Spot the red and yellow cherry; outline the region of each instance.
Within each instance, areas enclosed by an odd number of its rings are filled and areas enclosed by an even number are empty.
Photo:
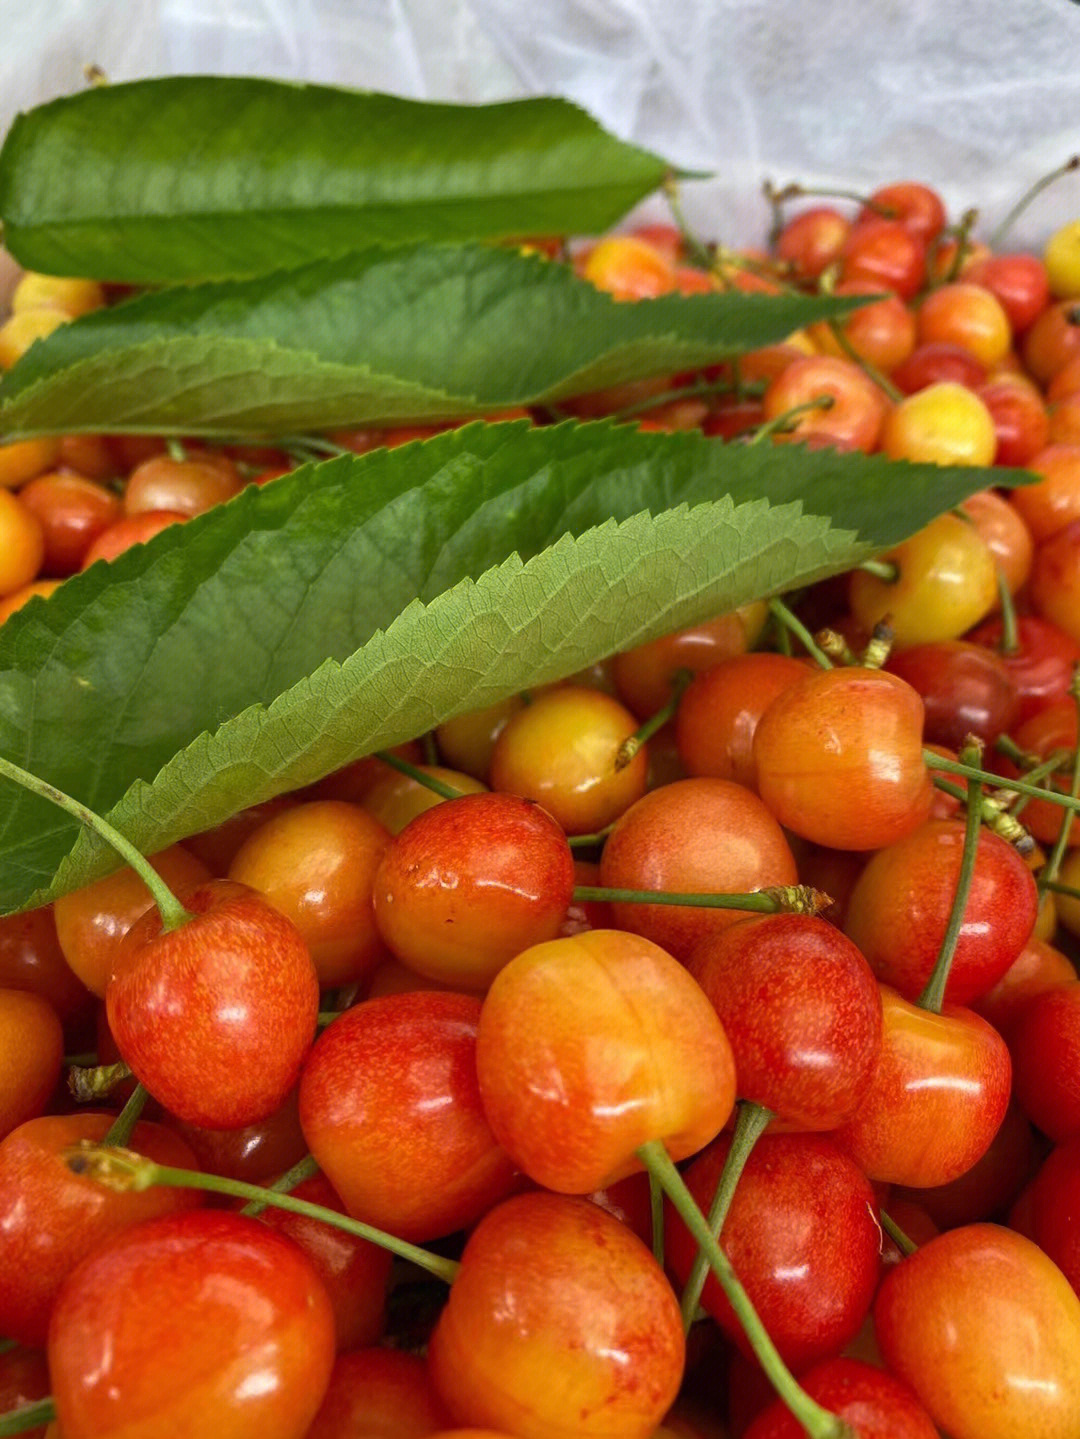
[[[1080,352],[1080,322],[1075,318],[1077,303],[1075,299],[1064,299],[1044,309],[1034,321],[1024,336],[1021,351],[1025,368],[1036,382],[1044,386],[1052,380],[1055,374]]]
[[[1022,1109],[1037,1127],[1050,1138],[1059,1142],[1080,1134],[1080,983],[1070,983],[1034,995],[1016,1014],[1010,1026],[1009,1044],[1013,1062],[1015,1096]]]
[[[0,988],[31,991],[48,1000],[63,1023],[85,1012],[93,997],[67,964],[58,941],[52,905],[0,918]]]
[[[888,401],[876,384],[853,361],[828,355],[813,355],[794,360],[768,388],[763,401],[765,418],[773,421],[797,407],[821,399],[828,401],[827,406],[806,410],[791,419],[790,437],[800,441],[817,432],[826,432],[867,453],[876,447],[888,408]]]
[[[863,955],[831,923],[805,915],[781,914],[748,918],[700,942],[687,965],[718,1013],[732,1047],[740,1096],[770,1109],[784,1125],[803,1130],[829,1130],[853,1115],[879,1054],[882,1029],[880,992]]]
[[[43,474],[59,462],[61,440],[53,437],[42,438],[11,442],[0,444],[0,486],[10,489],[16,489],[39,474]]]
[[[238,1129],[210,1129],[183,1123],[166,1113],[163,1121],[180,1135],[196,1157],[198,1168],[209,1173],[254,1184],[268,1184],[301,1160],[309,1151],[300,1126],[297,1086],[291,1090],[280,1107],[266,1118]],[[99,1062],[110,1062],[99,1038],[98,1054]]]
[[[170,511],[190,518],[238,494],[243,485],[236,468],[223,456],[202,456],[179,460],[166,454],[149,458],[132,471],[124,491],[124,511],[129,516],[149,512]]]
[[[1064,698],[1044,705],[1015,729],[1013,738],[1021,749],[1042,759],[1049,759],[1056,753],[1062,753],[1061,765],[1049,777],[1047,783],[1054,791],[1067,793],[1070,785],[1071,764],[1070,757],[1078,742],[1077,708],[1074,699]],[[1032,799],[1023,810],[1023,823],[1039,841],[1048,845],[1054,843],[1063,827],[1068,824],[1068,843],[1071,847],[1080,844],[1080,818],[1074,815],[1070,821],[1067,817],[1070,812],[1052,800]],[[1007,757],[995,757],[995,768],[1008,779],[1019,774],[1017,767]],[[1080,643],[1080,633],[1075,642]]]
[[[956,1439],[1012,1439],[1021,1434],[1037,1439],[1066,1439],[1080,1430],[1080,1378],[1074,1358],[1080,1339],[1080,1301],[1052,1261],[1032,1241],[997,1225],[976,1224],[949,1231],[919,1248],[886,1276],[873,1310],[878,1340],[889,1369],[911,1385],[937,1425]]]
[[[941,342],[959,345],[972,353],[987,370],[991,369],[1005,357],[1011,348],[1012,332],[1007,314],[997,298],[989,289],[965,279],[944,284],[929,292],[918,308],[917,316],[918,338],[921,343]]]
[[[616,889],[694,893],[738,893],[797,883],[796,863],[779,824],[762,800],[746,788],[728,780],[704,777],[676,781],[649,792],[625,813],[611,831],[601,856],[601,884]],[[682,961],[705,935],[715,933],[747,915],[744,910],[617,901],[611,906],[616,927],[648,938]]]
[[[124,1193],[111,1190],[71,1168],[66,1161],[66,1151],[82,1142],[100,1144],[116,1117],[106,1113],[82,1111],[71,1115],[38,1117],[23,1124],[0,1142],[0,1264],[6,1280],[0,1291],[0,1332],[24,1344],[44,1345],[51,1313],[62,1284],[76,1265],[114,1235],[144,1220],[196,1207],[202,1199],[196,1191],[155,1188]],[[194,1168],[194,1156],[182,1139],[164,1126],[139,1121],[127,1146],[161,1164]]]
[[[183,847],[203,862],[213,877],[224,877],[237,853],[246,840],[268,820],[301,801],[295,794],[283,794],[238,811],[211,829],[185,838]]]
[[[674,266],[657,248],[646,240],[629,235],[607,237],[592,246],[580,267],[581,276],[622,302],[651,298],[668,293],[675,288]]]
[[[152,907],[152,898],[145,884],[129,867],[124,867],[90,885],[62,896],[53,906],[58,940],[67,963],[84,985],[94,994],[103,997],[124,937],[137,919]],[[172,890],[194,886],[211,878],[207,867],[179,844],[148,858],[149,862]]]
[[[993,418],[986,404],[974,391],[961,384],[945,380],[930,385],[907,396],[890,411],[884,422],[881,434],[881,450],[890,458],[945,465],[988,466],[994,461],[998,442]]]
[[[0,989],[0,1138],[43,1111],[57,1083],[63,1056],[63,1030],[59,1019],[51,1004],[39,994],[19,989]]]
[[[1034,542],[1028,528],[1012,505],[994,490],[982,490],[971,496],[959,507],[974,525],[990,552],[998,572],[1005,581],[1011,594],[1015,594],[1022,588],[1030,573],[1034,552]]]
[[[75,473],[51,472],[35,477],[19,491],[19,499],[41,521],[44,539],[43,573],[54,576],[67,576],[78,571],[91,544],[121,516],[121,506],[118,497],[102,484]]]
[[[154,1097],[181,1120],[208,1128],[242,1128],[275,1112],[298,1079],[301,1065],[314,1038],[319,996],[318,980],[308,949],[295,926],[252,889],[219,879],[183,893],[182,900],[193,917],[179,927],[165,932],[156,908],[137,920],[125,938],[106,995],[108,1022],[124,1059]]]
[[[1028,1000],[1038,994],[1073,983],[1078,978],[1075,966],[1065,954],[1044,940],[1033,934],[1014,962],[994,986],[974,1001],[972,1007],[992,1024],[1007,1040],[1014,1020]]]
[[[932,784],[922,755],[923,703],[918,693],[902,680],[879,670],[854,667],[812,672],[777,695],[758,723],[753,745],[759,791],[770,812],[797,835],[831,847],[848,850],[877,849],[913,831],[928,814],[932,798]]]
[[[853,227],[841,251],[840,276],[841,281],[867,280],[896,293],[904,300],[911,300],[924,283],[926,272],[926,242],[900,221],[872,217],[861,221]]]
[[[1060,1269],[1075,1291],[1080,1295],[1080,1224],[1078,1220],[1078,1199],[1080,1195],[1080,1138],[1073,1138],[1057,1145],[1047,1157],[1026,1192],[1027,1211],[1030,1227],[1028,1234]]]
[[[12,594],[34,580],[41,569],[45,551],[45,533],[39,517],[15,495],[5,489],[0,489],[0,597]]]
[[[881,1238],[872,1186],[851,1160],[837,1149],[829,1136],[813,1134],[768,1134],[759,1140],[748,1158],[721,1232],[722,1244],[781,1356],[796,1371],[837,1354],[856,1336],[868,1312],[878,1283]],[[683,1176],[699,1206],[708,1209],[732,1141],[725,1133],[691,1163]],[[698,1246],[670,1209],[665,1230],[669,1263],[679,1283],[685,1283]],[[741,1328],[715,1277],[707,1277],[701,1304],[731,1339],[747,1352]]]
[[[186,515],[174,510],[157,510],[126,516],[118,520],[103,531],[91,544],[84,555],[81,568],[87,569],[99,560],[112,561],[135,545],[147,542],[164,529],[188,519]]]
[[[390,780],[406,781],[407,777],[387,764],[378,754],[368,754],[327,775],[310,788],[311,797],[321,799],[333,799],[363,804],[377,783]],[[392,747],[387,752],[418,767],[423,767],[424,753],[422,744],[414,739]],[[433,804],[439,797],[429,790]],[[477,780],[478,787],[483,788]]]
[[[1046,446],[1029,458],[1025,467],[1042,477],[1038,483],[1019,487],[1010,493],[1010,502],[1022,517],[1037,544],[1049,538],[1074,520],[1080,518],[1080,444],[1053,443]]]
[[[840,1357],[817,1364],[800,1376],[800,1384],[810,1396],[825,1408],[846,1421],[858,1439],[938,1439],[938,1430],[910,1387],[886,1371],[857,1359]],[[745,1430],[744,1439],[802,1439],[801,1425],[778,1398]]]
[[[860,569],[852,572],[848,596],[854,616],[869,631],[888,615],[898,648],[918,643],[956,638],[983,619],[997,603],[997,573],[992,555],[976,528],[968,521],[947,511],[908,539],[881,557],[898,567],[898,579],[888,580]]]
[[[568,685],[545,691],[510,719],[496,741],[491,761],[490,776],[493,789],[535,800],[551,813],[567,834],[593,833],[605,828],[644,793],[647,781],[647,746],[642,746],[630,762],[619,769],[615,761],[622,745],[639,727],[635,716],[613,697],[582,686]]]
[[[445,797],[409,775],[397,771],[377,761],[384,773],[368,786],[362,800],[363,807],[380,822],[391,835],[396,835],[416,816],[445,802]],[[439,781],[463,795],[485,793],[487,786],[481,781],[466,773],[441,766],[419,765],[419,769],[429,777]]]
[[[398,958],[418,972],[465,989],[484,989],[507,960],[532,945],[557,937],[565,920],[575,885],[573,856],[563,830],[541,805],[510,793],[464,796],[437,806],[418,816],[397,835],[382,854],[372,881],[375,920],[383,941]]]
[[[976,393],[985,405],[993,421],[997,442],[993,463],[998,465],[1025,466],[1048,442],[1050,434],[1050,420],[1045,401],[1037,387],[1023,376],[1006,373],[998,373],[977,388]]]
[[[518,693],[496,704],[449,719],[438,726],[435,732],[439,753],[446,764],[485,783],[489,780],[491,758],[495,743],[511,716],[526,705],[525,698]]]
[[[850,352],[887,375],[912,355],[918,335],[916,317],[899,296],[893,294],[864,305],[839,322],[847,347],[835,336],[828,322],[816,322],[808,331],[821,353],[850,357]],[[881,285],[864,279],[842,282],[833,288],[836,295],[881,295]]]
[[[612,674],[619,697],[638,718],[644,721],[663,708],[671,698],[673,681],[680,670],[688,670],[696,675],[745,652],[760,637],[768,612],[765,601],[756,601],[696,626],[675,632],[614,656]]]
[[[1016,620],[1017,648],[1011,652],[1003,649],[1003,624],[999,618],[987,620],[967,636],[976,643],[998,651],[1016,687],[1020,703],[1017,721],[1022,724],[1039,711],[1066,697],[1074,667],[1080,660],[1080,643],[1046,620],[1034,615],[1019,615]]]
[[[48,1355],[59,1424],[65,1439],[110,1439],[137,1431],[147,1439],[168,1439],[181,1433],[219,1433],[242,1439],[303,1439],[325,1392],[334,1358],[333,1312],[324,1288],[298,1246],[255,1219],[203,1208],[131,1227],[89,1256],[68,1278],[54,1308],[49,1334]]]
[[[803,660],[763,650],[723,661],[698,675],[683,694],[674,720],[679,757],[690,775],[728,779],[757,792],[757,775],[753,752],[754,735],[761,716],[781,691],[806,677],[807,667]]]
[[[935,189],[916,181],[898,181],[876,188],[868,197],[858,216],[857,223],[863,224],[878,218],[885,218],[899,222],[927,245],[936,239],[946,224],[947,216],[943,201]]]
[[[887,987],[883,987],[883,1041],[877,1064],[855,1116],[831,1136],[871,1179],[919,1188],[943,1185],[969,1170],[989,1148],[1009,1104],[1012,1069],[1006,1044],[992,1027],[973,1012],[958,1006],[945,1006],[940,1015],[915,1006]]]
[[[473,1231],[463,1253],[461,1267],[431,1340],[429,1362],[435,1386],[459,1424],[505,1429],[522,1439],[553,1439],[573,1435],[585,1439],[649,1439],[675,1399],[684,1372],[685,1346],[678,1305],[669,1283],[646,1246],[620,1222],[588,1200],[536,1192],[513,1198],[491,1210]]]
[[[452,1422],[448,1410],[434,1389],[426,1361],[420,1356],[395,1348],[363,1347],[339,1355],[333,1368],[325,1397],[304,1439],[415,1439],[429,1439]]]
[[[919,1244],[931,1236],[912,1233],[899,1212],[906,1203],[916,1202],[938,1231],[986,1219],[1006,1211],[1035,1171],[1040,1151],[1032,1127],[1017,1105],[1010,1105],[998,1131],[986,1152],[971,1169],[948,1184],[918,1189],[892,1188],[886,1206],[889,1214],[910,1238]]]
[[[534,1182],[563,1193],[590,1194],[643,1167],[634,1151],[649,1141],[662,1141],[675,1161],[700,1150],[718,1131],[731,1113],[736,1092],[731,1048],[713,1007],[686,969],[648,939],[618,931],[593,930],[530,948],[499,971],[483,1003],[477,1039],[476,1064],[484,1110],[496,1137],[515,1162]]]
[[[300,1121],[312,1153],[353,1216],[409,1240],[422,1242],[469,1226],[515,1186],[514,1166],[495,1139],[481,1103],[476,1056],[480,1001],[473,996],[437,991],[414,991],[368,1000],[348,1010],[322,1033],[305,1066],[300,1091]]]
[[[391,837],[382,824],[360,806],[332,800],[317,800],[285,808],[270,817],[244,841],[229,867],[228,878],[257,890],[295,925],[309,949],[321,985],[331,987],[365,978],[386,954],[375,923],[372,893],[373,878]]]
[[[799,213],[786,222],[777,238],[774,249],[777,258],[789,268],[793,278],[799,281],[816,281],[826,269],[837,260],[851,228],[851,222],[835,208],[827,206],[815,206]]]
[[[1018,718],[1020,703],[1018,691],[1002,656],[984,646],[959,639],[927,642],[899,650],[887,660],[887,670],[907,681],[922,697],[925,709],[924,737],[927,743],[958,750],[969,735],[974,735],[990,746],[999,735],[1010,731]]]
[[[909,357],[895,368],[891,376],[892,383],[905,395],[910,395],[940,382],[949,382],[975,389],[986,381],[986,369],[971,352],[957,345],[944,342],[930,342],[917,345]]]
[[[845,929],[881,980],[912,1001],[920,995],[930,977],[945,934],[960,872],[965,826],[961,820],[933,820],[874,855],[860,875],[849,901]],[[945,992],[948,1001],[963,1005],[985,993],[1003,977],[1033,934],[1039,897],[1032,874],[1015,848],[985,828],[978,837],[972,883]]]
[[[1012,329],[1017,335],[1025,330],[1045,308],[1050,298],[1047,267],[1038,256],[1027,253],[990,254],[977,260],[964,271],[965,279],[990,291],[1000,303],[1007,316]]]

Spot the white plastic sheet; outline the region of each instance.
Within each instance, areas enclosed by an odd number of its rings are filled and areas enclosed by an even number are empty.
[[[1076,0],[804,0],[0,0],[0,129],[6,129],[17,110],[82,86],[84,65],[96,64],[114,81],[167,73],[214,72],[310,79],[441,99],[484,100],[533,93],[559,93],[579,101],[615,133],[654,148],[682,166],[714,172],[718,180],[689,189],[687,206],[702,230],[733,243],[761,239],[768,219],[759,189],[764,178],[866,186],[896,178],[920,178],[939,187],[952,210],[978,204],[985,233],[1029,183],[1080,149],[1080,3]],[[1037,244],[1062,220],[1080,215],[1080,177],[1074,174],[1037,201],[1012,237],[1015,244]]]

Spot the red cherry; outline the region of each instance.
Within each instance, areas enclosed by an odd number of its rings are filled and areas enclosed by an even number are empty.
[[[1015,1073],[1015,1096],[1023,1111],[1042,1132],[1059,1142],[1080,1134],[1080,985],[1078,981],[1034,995],[1020,1010],[1010,1026],[1009,1042]]]
[[[365,1347],[337,1356],[323,1402],[304,1439],[427,1439],[452,1422],[448,1410],[436,1393],[424,1358],[397,1349]]]
[[[911,1388],[884,1370],[851,1358],[836,1358],[817,1365],[799,1377],[802,1387],[825,1408],[847,1422],[858,1439],[937,1439],[938,1431]],[[744,1439],[802,1439],[802,1427],[780,1400],[775,1400],[745,1433]]]
[[[1080,660],[1080,643],[1048,621],[1033,615],[1019,615],[1017,619],[1018,650],[1007,654],[1000,650],[1003,628],[1000,617],[985,621],[967,636],[970,641],[997,650],[1017,689],[1020,707],[1015,722],[1022,723],[1053,702],[1066,698],[1074,667]]]
[[[985,647],[961,640],[942,640],[913,645],[889,656],[887,670],[903,679],[922,696],[925,709],[924,739],[928,742],[959,750],[970,733],[990,745],[1001,734],[1010,731],[1018,716],[1019,695],[1003,658]]]

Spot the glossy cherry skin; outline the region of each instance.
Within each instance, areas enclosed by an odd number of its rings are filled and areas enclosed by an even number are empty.
[[[880,1234],[871,1184],[825,1134],[768,1134],[758,1141],[745,1166],[721,1234],[721,1243],[782,1357],[796,1371],[836,1354],[856,1335],[870,1308],[879,1277]],[[690,1164],[683,1177],[699,1205],[708,1210],[730,1146],[730,1135],[722,1135]],[[668,1262],[680,1285],[685,1283],[698,1246],[669,1208],[666,1231]],[[750,1352],[740,1326],[715,1277],[709,1275],[701,1298],[705,1309],[744,1352]]]
[[[795,862],[779,824],[759,798],[741,785],[722,779],[703,777],[678,781],[651,791],[622,816],[608,837],[601,858],[601,884],[615,888],[693,893],[744,893],[775,885],[789,885],[798,882]],[[746,917],[746,911],[616,902],[613,909],[615,926],[651,940],[682,960],[700,939]]]
[[[974,1001],[972,1007],[992,1024],[1008,1040],[1012,1025],[1028,1000],[1038,994],[1073,983],[1078,977],[1076,968],[1065,954],[1037,936],[1033,934],[1014,962],[993,988]]]
[[[6,1279],[0,1290],[0,1333],[26,1344],[43,1345],[47,1336],[49,1317],[62,1284],[77,1264],[111,1237],[141,1221],[198,1206],[203,1201],[197,1191],[152,1188],[140,1193],[118,1193],[70,1169],[63,1156],[66,1149],[83,1141],[101,1143],[115,1116],[84,1111],[66,1116],[40,1116],[17,1128],[0,1145],[0,1267]],[[183,1168],[195,1167],[194,1156],[181,1138],[162,1126],[139,1121],[128,1146],[160,1163]]]
[[[844,281],[858,279],[872,281],[908,300],[912,299],[923,283],[926,271],[926,243],[899,221],[870,217],[854,226],[842,249],[840,277]]]
[[[254,890],[220,879],[184,893],[183,902],[194,918],[165,934],[156,908],[137,922],[128,933],[106,996],[108,1022],[124,1059],[154,1097],[181,1120],[208,1128],[243,1128],[277,1111],[295,1083],[314,1036],[319,997],[318,980],[310,954],[296,928]]]
[[[1029,586],[1031,602],[1036,612],[1056,625],[1080,644],[1080,518],[1073,520],[1042,543],[1037,546]]]
[[[1072,1138],[1056,1146],[1045,1160],[1027,1191],[1030,1225],[1029,1235],[1061,1270],[1076,1293],[1080,1292],[1080,1138]]]
[[[563,1193],[589,1194],[643,1167],[634,1151],[647,1141],[662,1140],[675,1161],[696,1152],[712,1139],[731,1113],[735,1096],[735,1076],[730,1045],[712,1006],[692,977],[670,955],[646,939],[618,931],[593,930],[526,950],[499,973],[483,1004],[477,1040],[477,1070],[485,1111],[496,1137],[518,1165],[534,1182]]]
[[[839,849],[860,850],[881,848],[915,829],[929,812],[933,787],[922,756],[923,700],[902,680],[878,670],[845,668],[811,673],[782,692],[763,715],[753,739],[760,795],[779,822],[804,838]]]
[[[0,993],[0,1138],[43,1111],[58,1081],[63,1055],[63,1031],[59,1020],[51,1005],[39,995],[22,990],[2,989]]]
[[[1060,766],[1049,777],[1050,788],[1059,793],[1068,793],[1071,777],[1070,754],[1078,744],[1077,706],[1072,697],[1048,703],[1015,729],[1012,736],[1020,748],[1042,759],[1047,759],[1057,752],[1064,752]],[[1032,799],[1023,809],[1022,822],[1040,842],[1048,846],[1055,842],[1063,826],[1068,825],[1068,845],[1080,845],[1080,819],[1052,800]],[[1005,756],[994,756],[993,768],[1008,779],[1019,775],[1019,769]]]
[[[1080,661],[1080,644],[1048,621],[1034,615],[1019,615],[1017,619],[1018,649],[1011,653],[1001,652],[1002,622],[998,617],[985,621],[967,635],[971,641],[996,650],[1013,680],[1020,702],[1015,722],[1022,723],[1048,705],[1066,697],[1074,665]]]
[[[366,785],[363,801],[364,808],[377,819],[392,835],[398,833],[417,815],[446,802],[443,797],[407,774],[397,772],[376,761],[383,773]],[[439,766],[419,765],[420,770],[463,794],[483,793],[487,787],[483,782],[466,773]],[[350,789],[357,783],[357,776],[351,776],[346,787]],[[345,772],[341,771],[335,779],[336,788]],[[367,759],[358,763],[366,766]]]
[[[103,997],[124,937],[135,921],[152,907],[152,898],[145,884],[126,866],[88,886],[60,897],[53,906],[59,944],[68,964],[84,985],[99,997]],[[148,858],[151,864],[173,891],[197,885],[210,878],[209,869],[182,846],[176,845]]]
[[[817,1365],[800,1376],[800,1384],[807,1393],[826,1409],[844,1419],[859,1439],[938,1439],[938,1431],[911,1388],[885,1371],[854,1358],[836,1358]],[[778,1398],[751,1424],[743,1439],[802,1439],[803,1428]]]
[[[514,1166],[497,1142],[484,1115],[477,1083],[476,1036],[481,1001],[469,995],[417,990],[366,1001],[347,1011],[324,1031],[311,1052],[300,1086],[300,1118],[311,1151],[353,1216],[410,1240],[423,1242],[468,1226],[514,1187]]]
[[[309,1152],[300,1126],[298,1108],[298,1086],[294,1086],[280,1107],[267,1117],[243,1128],[225,1130],[204,1128],[183,1123],[168,1114],[163,1121],[179,1133],[197,1158],[199,1168],[208,1172],[256,1184],[267,1184],[293,1166]],[[99,1041],[99,1059],[104,1059]]]
[[[333,1309],[336,1346],[339,1352],[376,1343],[385,1331],[386,1291],[393,1259],[389,1251],[320,1221],[268,1205],[258,1216],[262,1222],[288,1237],[302,1249],[325,1288]],[[318,1173],[297,1185],[291,1192],[297,1198],[345,1214],[345,1206],[325,1175]]]
[[[675,734],[680,757],[689,775],[729,779],[756,791],[756,766],[753,756],[753,738],[761,716],[780,692],[807,675],[806,663],[789,656],[762,651],[722,661],[696,677],[683,694],[675,719]]]
[[[1048,304],[1050,293],[1046,266],[1038,256],[1027,253],[992,254],[978,260],[965,271],[965,278],[989,290],[998,300],[1005,312],[1014,331],[1018,333],[1026,329]]]
[[[916,1000],[929,980],[945,933],[959,875],[966,824],[958,819],[933,820],[872,857],[855,884],[844,927],[880,979],[911,1000]],[[1012,846],[985,829],[978,836],[973,879],[945,992],[948,1001],[962,1005],[987,992],[1008,970],[1033,934],[1039,900],[1032,872]]]
[[[323,799],[289,807],[271,816],[245,840],[229,866],[228,877],[259,891],[272,905],[292,921],[307,944],[322,986],[345,985],[366,977],[386,954],[375,924],[372,893],[374,875],[391,836],[379,822],[358,805]]]
[[[897,1203],[917,1203],[939,1231],[986,1219],[1006,1212],[1036,1168],[1039,1151],[1032,1127],[1017,1105],[1010,1104],[1003,1121],[988,1150],[974,1166],[949,1184],[929,1188],[909,1189],[894,1186],[885,1207],[904,1229],[903,1221],[893,1211]],[[917,1242],[922,1242],[921,1236],[908,1233]]]
[[[794,913],[748,918],[699,943],[687,964],[718,1013],[733,1049],[739,1096],[769,1108],[785,1124],[797,1129],[829,1130],[851,1116],[858,1104],[881,1047],[881,998],[874,976],[859,950],[827,921]]]
[[[757,601],[693,627],[667,635],[613,657],[612,674],[619,696],[640,720],[647,720],[670,700],[674,676],[683,668],[697,675],[735,656],[744,654],[761,632],[768,614],[765,601]]]
[[[1058,1143],[1080,1134],[1080,986],[1079,982],[1048,990],[1031,998],[1020,1010],[1010,1026],[1009,1042],[1015,1073],[1014,1083],[1017,1102],[1039,1130]]]
[[[889,378],[904,394],[912,394],[933,384],[945,381],[976,387],[984,381],[986,376],[985,368],[971,352],[957,345],[943,342],[932,342],[918,345],[907,360],[898,365]]]
[[[896,181],[877,188],[868,196],[868,203],[859,212],[858,223],[862,224],[877,218],[888,218],[899,222],[926,244],[934,240],[945,226],[947,218],[945,207],[938,193],[930,187],[915,181]]]
[[[814,206],[792,217],[784,226],[777,238],[775,249],[777,257],[789,265],[795,278],[802,281],[816,280],[828,266],[837,259],[851,228],[851,222],[835,208],[827,206]]]
[[[463,797],[432,808],[409,823],[385,850],[373,879],[374,916],[384,942],[399,959],[420,973],[465,989],[483,989],[509,959],[531,945],[557,937],[566,918],[575,884],[573,856],[563,830],[541,805],[515,795],[495,793]]]
[[[84,555],[81,568],[86,570],[99,560],[112,561],[134,545],[147,542],[164,529],[174,524],[184,522],[188,516],[174,510],[155,510],[125,516],[104,530],[91,544]]]
[[[417,1355],[390,1348],[364,1347],[338,1355],[325,1396],[305,1439],[426,1439],[452,1423],[448,1409],[436,1393],[425,1360]]]
[[[763,402],[765,419],[772,420],[803,404],[824,397],[831,401],[826,408],[807,410],[791,420],[791,436],[800,440],[816,432],[824,432],[838,437],[855,448],[870,453],[876,446],[889,404],[881,391],[853,361],[833,356],[809,355],[793,361],[767,389]]]
[[[190,517],[236,495],[243,486],[236,468],[222,456],[205,455],[178,461],[167,455],[157,455],[143,462],[131,473],[124,493],[124,508],[127,515],[166,510],[177,512]]]
[[[912,1386],[938,1426],[958,1439],[1068,1439],[1080,1430],[1080,1373],[1074,1360],[1080,1340],[1080,1302],[1057,1267],[1030,1240],[999,1226],[980,1224],[953,1230],[930,1241],[886,1275],[873,1311],[878,1339],[889,1368]]]
[[[1045,402],[1038,388],[1020,376],[996,375],[979,387],[976,392],[987,408],[993,421],[997,439],[994,464],[1024,466],[1048,444],[1050,423]]]
[[[970,1169],[988,1149],[1004,1117],[1010,1099],[1011,1065],[1006,1044],[992,1027],[974,1013],[959,1006],[947,1006],[937,1015],[907,1002],[893,990],[883,986],[883,1042],[878,1062],[862,1101],[853,1118],[831,1136],[872,1180],[923,1188],[947,1183]]]
[[[52,905],[0,918],[0,987],[30,991],[48,1000],[64,1023],[85,1011],[93,998],[65,960],[58,941]]]
[[[922,696],[925,709],[924,740],[958,750],[971,733],[990,745],[1000,734],[1009,732],[1019,716],[1019,695],[1003,659],[990,649],[962,640],[946,640],[911,646],[889,657],[887,670],[908,682]]]
[[[255,1219],[206,1208],[147,1222],[129,1229],[89,1257],[71,1274],[57,1301],[50,1324],[48,1354],[59,1421],[65,1439],[101,1439],[138,1434],[143,1439],[212,1432],[240,1439],[302,1439],[325,1391],[333,1363],[334,1333],[330,1301],[306,1258],[294,1244]]]
[[[507,1429],[521,1439],[648,1439],[671,1406],[683,1376],[685,1346],[675,1294],[647,1248],[624,1225],[587,1200],[534,1192],[516,1197],[490,1211],[473,1232],[462,1256],[462,1266],[432,1337],[428,1358],[436,1387],[459,1423]]]

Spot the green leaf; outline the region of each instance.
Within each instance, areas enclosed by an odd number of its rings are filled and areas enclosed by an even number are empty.
[[[481,106],[426,103],[377,94],[256,79],[183,76],[101,87],[38,107],[16,118],[0,154],[0,211],[8,249],[28,269],[139,283],[251,275],[379,243],[601,232],[659,185],[671,169],[663,159],[612,138],[586,113],[563,99],[540,98]]]
[[[862,299],[725,294],[666,297],[636,304],[618,303],[561,265],[506,250],[467,245],[377,249],[256,279],[166,290],[85,316],[32,347],[0,383],[0,431],[9,438],[90,430],[218,435],[285,433],[379,422],[428,422],[560,399],[645,376],[677,372],[779,340],[811,321],[851,310]]]
[[[32,601],[0,627],[0,752],[103,812],[146,853],[214,824],[241,807],[314,780],[351,759],[534,683],[571,673],[608,653],[761,596],[834,573],[901,538],[978,487],[1016,482],[1017,472],[915,466],[825,451],[725,445],[696,434],[645,434],[626,426],[567,424],[543,431],[519,424],[469,426],[423,443],[334,461],[244,492],[230,503],[67,581],[49,599]],[[0,825],[0,910],[40,903],[113,867],[115,861],[56,809],[7,785]]]

